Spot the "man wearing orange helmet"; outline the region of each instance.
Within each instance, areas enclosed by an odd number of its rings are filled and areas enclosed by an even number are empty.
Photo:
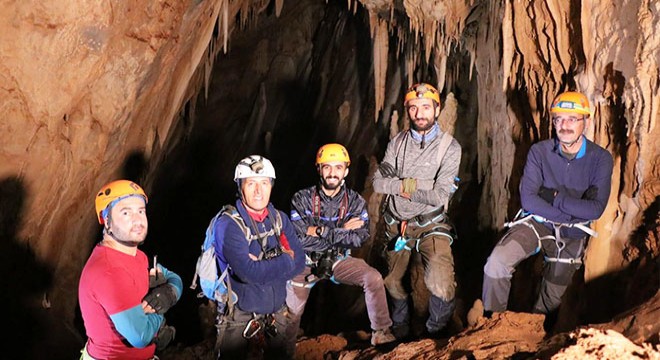
[[[461,156],[461,146],[451,135],[442,131],[436,121],[440,113],[440,99],[438,91],[431,84],[414,84],[406,93],[404,103],[412,127],[396,135],[389,143],[379,169],[374,175],[373,186],[376,193],[386,194],[383,218],[386,224],[388,274],[384,281],[391,298],[390,306],[394,332],[398,339],[405,337],[409,334],[409,297],[402,281],[407,271],[411,253],[415,251],[421,254],[425,271],[424,281],[431,294],[429,301],[429,316],[426,322],[426,329],[432,337],[446,326],[453,313],[455,292],[454,266],[451,245],[454,237],[453,228],[448,224],[446,214],[448,202],[455,187]]]
[[[307,257],[308,266],[287,285],[287,304],[289,308],[290,322],[287,332],[290,349],[292,355],[301,318],[312,287],[317,280],[329,279],[338,284],[361,286],[364,291],[367,310],[373,332],[371,342],[375,346],[396,340],[389,330],[392,323],[388,312],[386,295],[381,274],[362,259],[350,256],[350,249],[361,247],[369,237],[368,222],[369,221],[366,203],[360,194],[346,187],[344,179],[349,173],[350,157],[344,146],[334,143],[321,146],[317,153],[316,166],[321,181],[318,185],[302,189],[295,193],[292,199],[291,219],[302,243]]]
[[[485,265],[482,298],[486,312],[501,312],[507,309],[512,273],[521,261],[539,252],[543,252],[545,261],[540,292],[533,309],[534,313],[552,313],[560,306],[562,296],[570,282],[575,271],[581,266],[583,252],[588,237],[595,234],[589,227],[590,222],[599,218],[607,205],[610,192],[613,161],[611,154],[585,137],[584,133],[590,119],[589,103],[585,95],[577,92],[564,92],[556,98],[550,110],[557,138],[537,142],[530,148],[520,185],[522,209],[514,221],[504,225],[510,228],[494,248]]]
[[[179,300],[182,292],[182,282],[178,275],[157,263],[149,270],[147,255],[137,248],[146,238],[148,227],[146,212],[147,196],[140,186],[129,180],[118,180],[105,185],[97,192],[95,203],[97,220],[103,227],[103,240],[94,248],[82,272],[79,285],[79,303],[88,339],[80,359],[153,359],[155,351],[164,348],[174,337],[175,332],[173,327],[165,325],[164,313]]]

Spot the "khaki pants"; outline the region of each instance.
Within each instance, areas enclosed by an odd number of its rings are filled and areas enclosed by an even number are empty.
[[[441,235],[430,235],[420,239],[418,245],[416,239],[433,229],[438,224],[432,223],[420,227],[409,223],[406,230],[405,237],[409,239],[408,246],[412,249],[396,251],[392,249],[387,251],[388,273],[384,281],[389,294],[394,298],[399,300],[407,298],[408,294],[404,288],[402,281],[407,272],[412,251],[418,251],[422,257],[425,284],[431,294],[446,301],[454,300],[456,285],[454,275],[454,263],[451,248],[451,238]],[[388,225],[387,234],[399,234],[399,222]]]
[[[386,288],[392,298],[391,307],[391,316],[395,328],[407,326],[409,319],[408,293],[403,285],[403,278],[408,272],[410,259],[413,251],[417,251],[421,254],[424,270],[424,282],[431,295],[429,299],[429,317],[426,323],[426,327],[429,333],[435,333],[446,326],[454,311],[454,301],[456,285],[454,273],[454,265],[451,247],[452,237],[447,231],[449,227],[435,223],[427,223],[423,226],[419,226],[416,222],[409,222],[405,234],[407,245],[410,250],[404,249],[397,251],[393,249],[393,243],[389,244],[387,253],[388,273],[384,280]],[[391,243],[399,234],[399,221],[390,221],[386,231]]]

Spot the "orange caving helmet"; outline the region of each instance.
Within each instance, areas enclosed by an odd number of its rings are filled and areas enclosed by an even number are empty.
[[[146,204],[148,200],[147,196],[142,188],[134,182],[127,180],[116,180],[105,185],[99,190],[96,196],[95,201],[96,214],[98,218],[99,223],[103,225],[108,212],[114,204],[123,199],[132,196],[142,196]]]
[[[426,98],[434,100],[440,107],[440,100],[439,93],[437,89],[431,85],[424,83],[419,83],[412,86],[407,90],[404,101],[404,107],[411,100],[419,98]]]
[[[327,144],[320,147],[317,153],[316,160],[316,165],[322,164],[330,162],[346,162],[348,167],[350,164],[350,158],[348,152],[345,147],[340,144],[334,143],[330,143],[332,144]]]
[[[578,92],[568,91],[570,92],[565,92],[556,97],[552,104],[550,111],[552,113],[575,113],[587,115],[591,115],[588,98],[583,94]]]

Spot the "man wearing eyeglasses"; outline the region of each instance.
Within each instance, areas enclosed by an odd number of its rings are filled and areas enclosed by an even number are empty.
[[[577,92],[564,92],[556,98],[550,110],[557,139],[550,139],[538,142],[530,148],[520,185],[522,208],[515,220],[504,225],[510,228],[495,247],[485,265],[482,296],[485,312],[501,312],[507,309],[512,273],[521,261],[540,252],[544,255],[544,266],[539,296],[533,308],[534,313],[553,314],[560,306],[561,298],[572,279],[574,272],[581,267],[583,254],[588,237],[596,234],[589,228],[590,222],[599,218],[606,207],[610,193],[613,159],[609,152],[586,138],[584,132],[589,124],[591,111],[586,96]]]

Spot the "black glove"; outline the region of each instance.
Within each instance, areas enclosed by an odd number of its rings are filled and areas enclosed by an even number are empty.
[[[168,284],[164,284],[156,287],[151,290],[143,299],[145,301],[159,314],[163,314],[169,310],[177,301],[176,290],[172,285]]]
[[[152,289],[160,285],[167,283],[167,280],[161,271],[160,273],[159,271],[158,276],[154,275],[150,275],[149,278],[149,288]]]
[[[328,255],[324,255],[317,261],[316,265],[311,268],[311,273],[315,275],[319,278],[325,279],[326,278],[331,278],[333,274],[333,270],[332,267],[334,263],[333,258]]]
[[[548,188],[541,186],[541,187],[538,193],[539,197],[540,197],[551,205],[553,204],[555,198],[557,193],[557,189]]]
[[[582,196],[582,199],[587,200],[595,200],[597,196],[598,192],[598,188],[597,187],[592,185],[586,190]]]
[[[165,325],[164,321],[163,324],[159,330],[158,333],[154,339],[153,342],[156,346],[157,351],[163,350],[175,337],[176,331],[174,327]]]
[[[397,176],[395,168],[390,164],[385,162],[382,162],[379,166],[379,170],[381,174],[383,177],[392,178],[396,178]]]

